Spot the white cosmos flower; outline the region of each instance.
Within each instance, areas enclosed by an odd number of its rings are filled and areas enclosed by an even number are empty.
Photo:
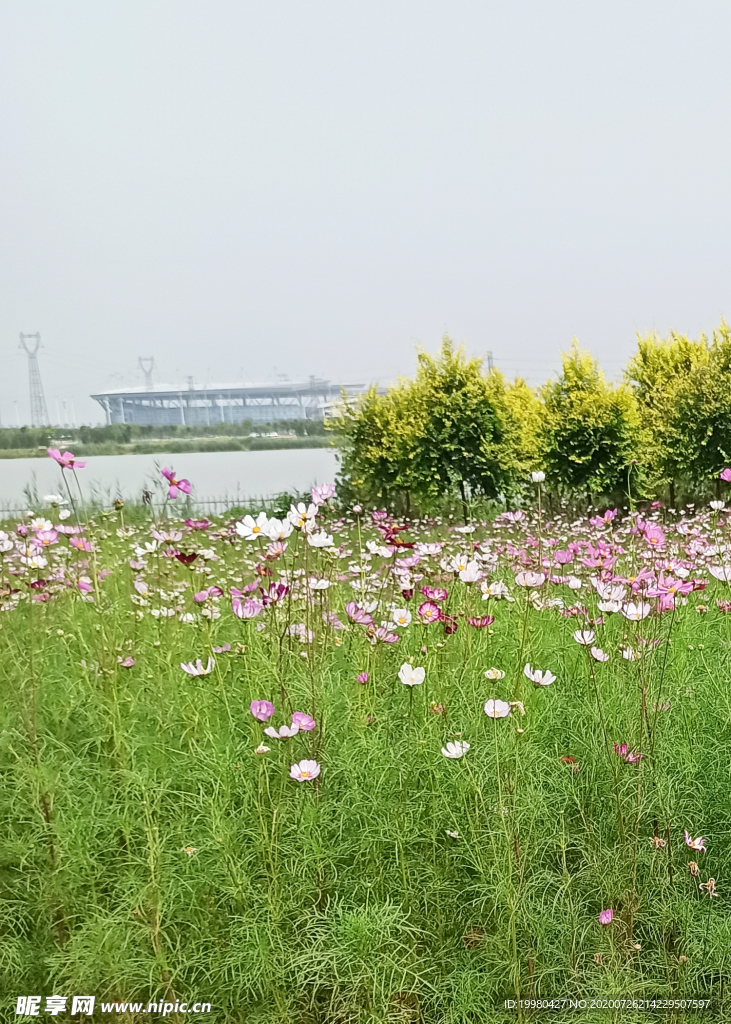
[[[463,741],[451,741],[446,743],[446,745],[441,751],[444,756],[451,759],[460,759],[470,748],[470,744]]]
[[[502,718],[509,716],[511,712],[510,704],[501,700],[492,698],[487,700],[484,706],[484,711],[487,716],[495,719]]]
[[[252,541],[261,536],[268,537],[269,520],[266,514],[263,510],[258,515],[255,521],[251,515],[244,516],[243,520],[237,522],[235,527],[237,535],[247,540]]]
[[[34,518],[29,525],[34,529],[38,531],[48,531],[53,530],[53,524],[48,520],[44,518]]]
[[[317,514],[317,505],[310,503],[307,507],[304,503],[300,502],[295,507],[294,503],[287,514],[287,519],[295,528],[302,529],[307,529],[309,524],[311,524]]]
[[[325,531],[308,535],[308,545],[318,548],[328,548],[333,546],[333,537],[325,532]]]
[[[486,670],[484,674],[487,679],[491,681],[496,681],[505,677],[505,672],[496,668],[491,668]]]
[[[600,601],[596,604],[599,610],[605,613],[618,613],[621,609],[621,602],[617,601]]]
[[[573,635],[575,641],[581,645],[586,646],[591,646],[594,642],[595,638],[595,634],[593,630],[576,630]]]
[[[531,473],[531,479],[533,483],[541,483],[545,481],[545,473],[542,471],[535,471]]]
[[[629,661],[634,661],[639,660],[640,656],[635,650],[630,647],[626,645],[620,645],[620,650],[623,658]]]
[[[510,595],[507,587],[503,581],[497,581],[490,583],[483,581],[480,585],[480,589],[482,593],[482,600],[487,600],[491,598],[496,599],[504,599],[510,602],[515,601]]]
[[[43,497],[43,501],[49,504],[67,504],[67,499],[60,495],[54,494],[50,494]]]
[[[264,729],[264,733],[269,737],[279,739],[286,738],[290,738],[294,736],[300,731],[299,726],[295,723],[290,725],[284,724],[277,729],[274,727],[270,726]]]
[[[712,510],[717,512],[722,510],[725,506],[725,502],[718,500],[714,500],[709,503]]]
[[[327,589],[331,586],[331,581],[326,579],[319,579],[315,577],[310,577],[307,582],[307,584],[310,590],[323,591]]]
[[[192,676],[198,676],[207,675],[211,673],[215,667],[215,660],[209,656],[205,669],[200,658],[195,662],[181,663],[180,666],[183,671]],[[175,614],[172,609],[165,610],[167,614]]]
[[[43,568],[48,564],[46,558],[40,555],[34,555],[36,556],[25,557],[21,557],[21,562],[29,567],[38,569]]]
[[[446,558],[441,560],[440,564],[443,569],[459,574],[466,570],[471,560],[467,554],[460,554],[450,558]]]
[[[4,531],[0,531],[0,552],[5,552],[13,550],[13,542],[9,539],[8,535]]]
[[[653,607],[647,602],[628,602],[622,606],[621,611],[625,618],[631,621],[640,621],[647,617]]]
[[[595,646],[592,646],[590,652],[593,659],[599,662],[605,662],[609,660],[609,654],[605,652],[601,649]]]
[[[290,536],[294,528],[292,523],[287,519],[282,520],[275,518],[269,520],[267,531],[267,535],[270,540],[274,542],[284,540]]]
[[[583,584],[581,580],[577,576],[569,575],[567,584],[569,588],[575,591],[581,588]]]
[[[543,671],[531,668],[530,664],[526,664],[524,668],[524,675],[538,686],[547,686],[552,684],[557,678],[549,670]]]
[[[399,679],[405,685],[410,686],[419,685],[423,683],[425,676],[425,669],[422,667],[413,667],[407,663],[403,663],[399,672]]]
[[[68,509],[62,509],[64,508],[58,510],[58,518],[61,520],[65,520],[71,516],[71,511]]]
[[[481,573],[479,565],[476,560],[470,560],[463,569],[459,571],[459,577],[463,582],[470,583],[476,582],[480,579]]]
[[[724,582],[731,582],[731,566],[708,566],[708,571],[717,579]]]
[[[407,609],[393,609],[391,616],[394,625],[398,627],[406,627],[410,625],[412,618],[410,611]]]
[[[517,585],[530,588],[540,587],[545,581],[545,574],[529,571],[522,571],[515,574],[515,581]]]
[[[462,534],[469,534],[475,531],[475,525],[464,525],[466,526],[455,527],[454,532]]]

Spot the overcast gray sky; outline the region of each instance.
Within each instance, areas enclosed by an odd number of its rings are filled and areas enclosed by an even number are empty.
[[[30,419],[25,356],[17,350],[19,331],[42,334],[41,370],[51,416],[58,401],[74,402],[78,421],[100,421],[102,412],[87,396],[96,390],[142,383],[137,356],[155,356],[158,382],[265,380],[277,373],[338,379],[388,379],[413,370],[415,343],[434,351],[446,329],[474,355],[491,350],[505,372],[539,382],[554,372],[573,335],[615,376],[634,345],[635,331],[675,329],[696,335],[731,314],[731,116],[731,5],[728,0],[573,2],[510,0],[258,0],[3,0],[0,4],[0,414],[4,424]]]

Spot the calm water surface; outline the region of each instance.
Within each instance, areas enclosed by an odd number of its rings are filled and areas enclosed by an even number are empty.
[[[193,497],[199,501],[222,500],[273,495],[285,491],[303,491],[318,483],[334,481],[338,466],[336,452],[325,449],[299,449],[278,451],[135,455],[88,457],[86,468],[77,472],[85,495],[99,497],[108,502],[119,496],[127,500],[139,500],[144,487],[160,479],[159,466],[170,466],[180,478],[189,478],[193,486]],[[32,506],[23,490],[29,488],[40,496],[62,492],[61,470],[50,458],[40,459],[0,459],[0,508],[20,509]]]

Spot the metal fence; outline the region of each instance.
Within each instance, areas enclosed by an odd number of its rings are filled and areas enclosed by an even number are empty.
[[[183,516],[190,517],[199,514],[217,515],[225,513],[232,509],[261,510],[271,511],[272,507],[280,505],[284,499],[284,494],[256,495],[252,496],[238,493],[215,497],[201,498],[189,496],[184,500],[162,502],[156,494],[153,506],[158,515],[164,507],[166,516],[177,517]],[[51,506],[40,499],[22,506],[0,505],[0,520],[24,518],[30,513],[39,514],[51,511]],[[85,505],[91,511],[112,511],[115,507],[113,500],[98,501],[93,498]],[[141,499],[136,501],[123,499],[126,507],[140,507],[144,504]]]

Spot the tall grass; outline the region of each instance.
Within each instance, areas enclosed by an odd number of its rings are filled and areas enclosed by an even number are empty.
[[[224,516],[199,531],[153,512],[130,525],[124,508],[103,517],[77,503],[79,526],[94,550],[77,552],[63,533],[41,553],[47,565],[28,565],[37,524],[5,524],[0,633],[0,986],[9,1014],[19,993],[95,993],[99,1000],[211,999],[215,1020],[297,1024],[413,1021],[450,1024],[515,1019],[501,1009],[506,997],[723,997],[731,938],[729,618],[717,605],[729,589],[707,572],[727,559],[725,513],[696,515],[665,526],[663,553],[653,551],[635,516],[610,526],[562,519],[500,519],[460,534],[448,520],[412,523],[408,533],[389,532],[389,520],[319,508],[316,531],[333,535],[334,547],[316,548],[296,528],[279,558],[263,539],[243,540]],[[634,623],[621,612],[599,612],[591,576],[661,576],[660,557],[709,585],[668,607]],[[248,621],[235,616],[228,589],[282,580],[290,591]],[[515,572],[540,569],[541,558],[579,542],[570,565],[549,569],[582,580],[578,592],[559,582],[521,588]],[[277,706],[269,725],[289,722],[293,710],[313,715],[317,727],[288,739],[267,739],[248,705],[263,698]],[[427,626],[418,615],[425,586],[446,588],[441,621]],[[412,625],[389,631],[401,639],[382,643],[374,633],[393,606],[411,609]],[[307,757],[323,767],[315,781],[293,781],[289,766]],[[344,606],[355,599],[372,606],[373,627],[350,622]],[[589,628],[610,660],[597,662],[572,634]],[[398,680],[402,663],[425,667],[424,684],[409,688]],[[488,697],[514,702],[509,717],[490,719],[482,709]],[[476,560],[481,579],[463,583],[454,555]],[[558,677],[550,687],[535,686],[523,673],[525,663]],[[180,665],[213,656],[211,674],[191,676]],[[645,756],[633,765],[615,755],[613,743],[626,743]],[[500,580],[514,600],[484,598],[480,588]],[[461,759],[443,757],[442,746],[458,740],[471,744]],[[443,544],[441,550],[397,547],[394,538]],[[687,848],[683,830],[707,839],[706,853]],[[224,592],[197,605],[191,596],[215,584]],[[698,887],[714,877],[721,897],[713,899]],[[474,628],[466,619],[490,613],[493,624]],[[643,655],[637,662],[621,657],[620,643]],[[170,552],[200,553],[187,567]],[[603,927],[597,915],[609,907],[615,918]],[[609,1020],[647,1019],[623,1010]],[[495,681],[484,676],[493,666],[506,674]]]

